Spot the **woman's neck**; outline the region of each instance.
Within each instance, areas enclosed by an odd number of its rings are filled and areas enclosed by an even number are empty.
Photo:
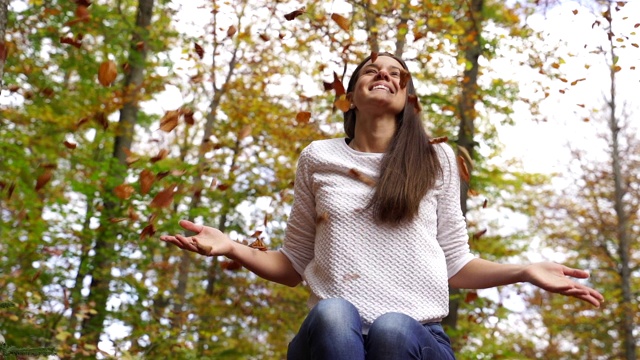
[[[355,129],[354,137],[348,145],[355,150],[362,152],[381,153],[385,153],[396,130],[396,122],[395,117],[366,117],[358,114]]]

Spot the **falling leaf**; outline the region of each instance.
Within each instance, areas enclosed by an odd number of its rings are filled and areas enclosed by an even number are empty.
[[[351,101],[347,99],[347,95],[343,94],[338,97],[334,103],[335,107],[337,108],[343,112],[346,112],[350,110],[351,105]]]
[[[373,63],[377,60],[378,56],[378,52],[372,52],[370,56],[371,62],[372,63]]]
[[[296,114],[296,120],[298,124],[305,124],[309,122],[311,115],[311,113],[306,111],[301,111]]]
[[[462,156],[466,161],[465,163],[469,165],[471,168],[472,171],[474,164],[474,162],[470,155],[468,151],[465,147],[461,146],[460,146],[456,149],[458,149],[458,155]]]
[[[129,207],[128,210],[128,217],[131,221],[135,221],[139,220],[139,216],[137,215],[132,207]]]
[[[174,193],[175,185],[171,185],[166,188],[158,193],[154,198],[149,205],[152,208],[165,208],[170,206],[172,202],[174,197]]]
[[[408,102],[413,105],[414,108],[416,113],[420,113],[422,109],[422,108],[416,95],[412,94],[408,96]]]
[[[227,30],[227,35],[229,38],[233,37],[233,36],[237,31],[236,27],[233,25],[231,25]]]
[[[184,118],[185,123],[188,125],[193,125],[195,124],[194,115],[194,111],[191,109],[185,108],[187,109],[182,109],[182,113]]]
[[[263,41],[267,41],[269,40],[269,36],[267,34],[263,33],[262,32],[259,36]]]
[[[112,223],[118,223],[123,222],[128,220],[128,218],[111,218],[108,220]]]
[[[104,130],[107,130],[109,126],[109,122],[107,118],[103,112],[98,112],[100,113],[96,113],[93,118],[99,125],[101,125]]]
[[[617,65],[616,64],[613,68],[613,69],[614,72],[618,72],[622,69],[621,66]]]
[[[486,208],[488,203],[488,199],[484,199],[482,206],[482,208]]]
[[[350,23],[349,20],[342,16],[338,14],[335,13],[331,15],[331,19],[335,21],[340,28],[347,32],[348,32],[350,27]]]
[[[60,43],[62,44],[66,44],[71,45],[77,48],[80,48],[82,45],[83,44],[79,41],[73,38],[69,37],[60,37]]]
[[[194,47],[196,54],[200,57],[198,58],[203,59],[204,55],[204,49],[199,44],[195,43],[194,42]]]
[[[142,170],[139,177],[140,189],[140,193],[143,195],[147,194],[150,190],[155,179],[155,175],[149,170],[147,169],[143,169],[145,170]]]
[[[223,270],[234,271],[236,271],[242,268],[242,265],[238,262],[234,260],[225,260],[220,262],[220,265]]]
[[[131,197],[135,190],[132,185],[126,184],[120,184],[114,188],[114,194],[120,199],[125,200]]]
[[[45,171],[37,178],[35,190],[38,191],[44,187],[51,179],[52,175],[52,173],[51,169],[45,169]]]
[[[343,84],[336,72],[333,73],[334,77],[334,78],[332,86],[335,91],[336,98],[337,97],[338,97],[345,94],[346,92]]]
[[[443,143],[448,141],[448,137],[446,136],[441,136],[443,137],[438,137],[430,139],[429,142],[431,144],[436,144]]]
[[[294,20],[296,18],[301,15],[305,13],[306,8],[304,7],[284,15],[284,18],[288,21]]]
[[[162,130],[166,132],[170,132],[171,131],[178,125],[178,121],[181,113],[179,110],[172,110],[165,112],[164,116],[161,118],[160,123],[160,130]]]
[[[242,140],[243,139],[251,134],[252,129],[251,125],[245,125],[240,131],[238,134],[238,141]]]
[[[324,212],[317,216],[316,221],[316,223],[317,225],[328,221],[329,220],[329,216],[328,212],[324,211],[326,212]]]
[[[77,146],[77,144],[73,143],[70,142],[65,140],[63,143],[66,148],[67,146],[67,148],[72,150],[76,148]]]
[[[249,237],[252,238],[258,238],[262,233],[262,231],[258,230],[257,230]]]
[[[375,180],[368,176],[363,174],[357,170],[353,168],[349,170],[349,174],[353,177],[362,182],[372,187],[374,187],[376,184]]]
[[[585,104],[577,104],[577,106],[582,107],[580,108],[585,108]]]
[[[572,10],[572,12],[574,15],[578,14],[578,10],[576,9],[574,10]]]
[[[465,182],[469,182],[470,178],[470,175],[468,170],[467,165],[463,157],[461,156],[457,156],[457,161],[459,169],[461,179],[465,181]]]
[[[117,74],[117,68],[116,63],[110,60],[106,60],[100,64],[98,75],[98,77],[100,84],[106,87],[111,85],[116,78]]]
[[[468,291],[466,294],[465,298],[465,302],[468,303],[470,303],[474,301],[478,298],[478,293],[475,291]]]
[[[130,151],[129,149],[125,148],[122,150],[125,152],[126,156],[125,161],[127,164],[129,166],[134,163],[140,160],[140,157],[136,154]]]
[[[406,88],[406,87],[408,83],[411,78],[410,72],[404,69],[401,69],[400,76],[400,80],[399,84],[402,89]]]
[[[166,149],[161,149],[156,156],[153,157],[149,160],[153,163],[157,162],[163,159],[168,155],[169,151]]]
[[[487,232],[487,229],[483,229],[478,231],[473,234],[473,239],[478,239],[482,236]]]
[[[266,251],[268,250],[261,238],[259,238],[250,244],[249,243],[249,247],[260,250],[261,251]]]
[[[146,238],[147,237],[153,236],[155,234],[156,230],[153,224],[148,224],[148,225],[144,227],[140,234],[140,240],[142,240]]]
[[[553,68],[558,69],[560,66],[560,64],[556,63],[552,63],[551,66]]]
[[[578,79],[571,82],[571,85],[574,86],[579,82],[584,81],[587,79],[585,78],[580,78],[582,79]]]
[[[323,87],[324,91],[328,91],[333,90],[333,82],[329,82],[323,81]]]

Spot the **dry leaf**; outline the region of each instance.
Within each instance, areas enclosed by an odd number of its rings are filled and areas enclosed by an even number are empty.
[[[45,169],[45,170],[37,179],[35,190],[38,191],[44,187],[51,179],[52,175],[52,170],[50,169]]]
[[[238,262],[234,260],[225,260],[220,262],[220,265],[223,270],[236,271],[242,268],[242,265]]]
[[[309,112],[303,111],[296,113],[296,120],[298,124],[305,124],[309,122],[311,115],[311,113]]]
[[[194,125],[195,123],[194,116],[194,112],[192,109],[186,108],[181,110],[184,118],[185,123],[188,125]]]
[[[194,47],[195,51],[200,59],[203,59],[204,53],[204,49],[199,44],[195,43],[194,42]]]
[[[152,224],[147,224],[149,225],[145,226],[140,234],[140,240],[142,240],[146,238],[154,235],[156,231],[154,225]]]
[[[461,156],[457,156],[457,161],[461,179],[466,182],[469,182],[470,178],[470,175],[468,170],[467,165],[463,157]]]
[[[158,193],[154,198],[149,205],[152,208],[165,208],[170,206],[173,200],[174,194],[175,185],[171,185],[166,188]]]
[[[346,95],[344,94],[343,94],[338,97],[334,103],[335,107],[337,108],[343,112],[346,112],[350,110],[351,102],[352,101],[348,100]]]
[[[334,71],[334,78],[332,86],[335,91],[336,97],[338,97],[345,94],[346,92],[344,86],[342,82],[338,76]]]
[[[128,218],[111,218],[109,219],[110,223],[118,223],[128,220]]]
[[[483,229],[479,231],[477,231],[477,232],[473,234],[473,239],[478,239],[482,236],[487,232],[487,229]]]
[[[378,56],[378,52],[372,52],[370,56],[371,63],[373,63],[377,60]]]
[[[478,298],[478,295],[476,291],[468,291],[465,297],[465,301],[466,303],[470,303],[474,301]]]
[[[258,230],[257,230],[249,237],[252,238],[258,238],[262,233],[262,231]]]
[[[132,185],[126,184],[120,184],[114,188],[114,194],[120,199],[125,200],[131,197],[135,191],[135,190]]]
[[[233,25],[232,25],[228,28],[227,32],[227,36],[229,37],[232,37],[237,31],[236,27]]]
[[[72,150],[76,148],[77,146],[77,144],[73,143],[70,142],[65,140],[63,144],[64,144],[65,148],[66,146],[67,148]]]
[[[329,220],[329,215],[326,211],[321,214],[317,216],[316,221],[316,225],[326,222]]]
[[[417,97],[417,96],[412,94],[408,96],[408,102],[413,105],[414,109],[416,113],[420,113],[422,109]]]
[[[470,166],[470,170],[473,170],[474,162],[466,148],[462,146],[458,146],[458,155],[463,156],[466,161],[466,163]]]
[[[249,247],[260,250],[261,251],[266,251],[268,250],[261,238],[259,238],[250,244],[249,243]]]
[[[111,85],[116,78],[117,74],[117,68],[116,63],[110,60],[102,62],[99,68],[98,77],[100,84],[106,87]]]
[[[173,130],[178,124],[179,119],[181,112],[178,110],[172,110],[165,112],[164,116],[161,118],[160,123],[160,130],[162,130],[166,132],[169,132]]]
[[[402,89],[406,88],[406,87],[408,83],[411,78],[411,76],[410,72],[404,69],[401,69],[400,72],[400,79],[399,84]]]
[[[240,131],[238,134],[238,140],[242,140],[243,139],[251,134],[252,129],[251,125],[245,125]]]
[[[284,18],[288,21],[290,21],[305,13],[306,8],[304,7],[284,15]]]
[[[107,130],[109,126],[109,122],[107,118],[103,112],[99,112],[94,115],[94,120],[100,125],[101,125],[104,130]]]
[[[446,136],[442,136],[444,137],[438,137],[430,139],[429,142],[431,144],[435,144],[444,143],[448,141],[448,137]]]
[[[355,178],[368,185],[372,187],[374,187],[376,184],[375,180],[368,176],[363,174],[357,170],[353,168],[349,170],[349,174]]]
[[[268,41],[269,40],[269,36],[267,34],[263,33],[258,36],[264,41]]]
[[[484,199],[482,206],[482,208],[486,208],[488,203],[488,200],[486,199]]]
[[[348,32],[350,27],[350,23],[349,20],[342,16],[335,13],[331,15],[331,19],[335,21],[340,28],[347,32]]]
[[[161,149],[158,154],[150,159],[151,162],[154,163],[163,159],[168,155],[169,151],[166,149]]]
[[[147,169],[143,169],[145,170],[142,170],[139,177],[140,189],[140,193],[143,195],[147,194],[150,190],[155,179],[155,175],[149,170]]]

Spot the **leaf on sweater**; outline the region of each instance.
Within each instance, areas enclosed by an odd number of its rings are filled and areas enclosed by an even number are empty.
[[[349,170],[349,174],[358,180],[372,187],[374,187],[376,184],[375,180],[368,176],[363,174],[357,170],[353,168]]]
[[[328,211],[327,213],[326,211],[321,214],[317,216],[316,221],[316,225],[323,223],[328,221],[329,217]]]
[[[444,137],[438,137],[430,139],[429,142],[431,144],[436,144],[443,143],[448,141],[448,137],[446,136],[442,136]]]

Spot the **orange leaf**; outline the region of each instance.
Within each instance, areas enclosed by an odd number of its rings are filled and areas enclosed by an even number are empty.
[[[220,265],[223,270],[236,271],[242,268],[242,265],[238,262],[234,260],[225,260],[220,262]]]
[[[139,179],[140,185],[140,193],[144,195],[145,194],[147,194],[150,190],[155,179],[155,175],[149,170],[145,169],[141,171]]]
[[[408,102],[413,105],[416,113],[422,112],[421,111],[422,109],[417,97],[417,96],[412,94],[408,96]]]
[[[296,113],[296,119],[297,123],[301,124],[305,124],[309,122],[311,115],[311,113],[309,112],[303,111]]]
[[[466,293],[465,300],[466,303],[470,303],[474,301],[478,298],[478,296],[477,292],[473,291],[470,291]]]
[[[436,144],[443,143],[448,141],[448,137],[446,136],[442,136],[444,137],[439,137],[430,139],[429,142],[431,144]]]
[[[469,182],[470,178],[470,175],[467,166],[466,162],[462,156],[457,156],[457,161],[461,179],[465,181],[465,182]]]
[[[372,52],[370,56],[371,63],[373,63],[377,60],[378,56],[378,52]]]
[[[316,220],[316,224],[320,224],[325,222],[328,221],[329,217],[329,216],[328,212],[323,212],[323,213],[317,216]]]
[[[120,199],[125,200],[131,197],[135,190],[134,189],[131,185],[127,184],[122,184],[117,186],[116,186],[113,191],[116,196]]]
[[[261,251],[266,251],[268,250],[261,238],[259,238],[257,239],[249,245],[249,247],[257,249]]]
[[[194,115],[194,111],[190,109],[187,108],[182,110],[183,116],[184,116],[184,120],[187,125],[193,125],[195,124]]]
[[[160,123],[160,130],[162,130],[166,132],[170,132],[171,131],[178,125],[178,121],[180,116],[180,111],[176,110],[171,110],[166,112],[165,112],[164,116],[161,118]]]
[[[161,149],[158,154],[150,159],[151,162],[154,163],[163,159],[168,155],[169,151],[166,149]]]
[[[262,231],[258,230],[257,230],[249,237],[254,238],[254,237],[257,238],[262,234]]]
[[[339,96],[334,103],[335,107],[337,108],[343,112],[346,112],[350,110],[351,103],[352,102],[347,99],[346,95],[342,94],[344,95]]]
[[[147,237],[153,236],[154,235],[156,231],[154,225],[152,224],[147,224],[149,225],[145,226],[140,234],[140,240],[142,240]]]
[[[105,87],[111,85],[116,78],[117,74],[117,68],[116,63],[110,60],[102,62],[99,68],[98,77],[100,83]]]
[[[342,16],[335,13],[331,15],[331,19],[334,20],[341,29],[348,32],[350,27],[350,23],[349,20]]]
[[[345,94],[346,92],[344,86],[341,81],[337,74],[337,73],[334,72],[334,78],[332,86],[335,91],[335,93],[337,97]]]
[[[306,8],[304,7],[303,7],[299,9],[284,15],[284,16],[287,21],[290,21],[305,13]]]
[[[165,208],[170,206],[173,200],[174,194],[175,185],[171,185],[166,188],[158,193],[151,202],[149,206],[152,208]]]
[[[232,37],[237,31],[236,27],[233,25],[232,25],[228,28],[227,32],[227,36],[229,37]]]
[[[349,174],[355,178],[368,185],[372,187],[374,187],[376,183],[375,184],[375,180],[368,176],[363,174],[357,170],[353,168],[349,170]]]

